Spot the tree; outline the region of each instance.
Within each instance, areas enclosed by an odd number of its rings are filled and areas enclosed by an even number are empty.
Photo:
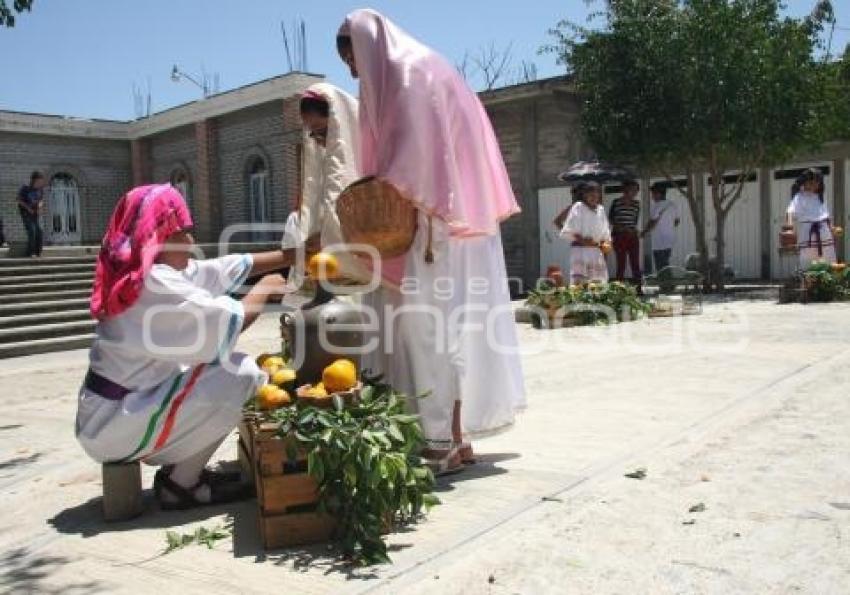
[[[725,259],[724,231],[728,215],[742,195],[745,182],[759,167],[780,163],[801,149],[816,146],[825,140],[835,119],[828,97],[826,71],[814,56],[823,22],[815,17],[796,19],[780,17],[780,0],[608,0],[599,15],[605,19],[604,26],[593,31],[564,20],[552,32],[556,42],[549,47],[574,75],[584,103],[582,119],[585,134],[598,153],[608,159],[630,163],[645,172],[659,172],[672,181],[672,174],[684,171],[689,182],[686,189],[677,186],[687,200],[694,221],[702,268],[707,280],[713,278],[718,289],[723,289],[722,267]],[[711,192],[706,201],[714,209],[716,268],[709,272],[705,212],[694,183],[699,172],[709,173]],[[724,173],[737,172],[733,183],[724,182]]]
[[[14,0],[13,5],[14,12],[7,6],[7,0],[0,0],[0,26],[10,27],[14,27],[15,23],[15,13],[20,13],[24,11],[30,11],[34,0]]]

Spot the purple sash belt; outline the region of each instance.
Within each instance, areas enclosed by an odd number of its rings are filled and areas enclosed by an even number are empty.
[[[121,400],[132,391],[100,375],[89,369],[85,379],[84,386],[86,389],[106,399],[116,401]]]

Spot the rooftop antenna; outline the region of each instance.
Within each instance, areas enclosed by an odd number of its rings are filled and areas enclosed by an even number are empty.
[[[151,80],[148,76],[146,89],[138,85],[134,81],[133,85],[134,111],[137,120],[151,116]]]
[[[284,53],[287,63],[287,72],[307,72],[307,66],[306,22],[302,19],[296,19],[291,28],[291,34],[287,29],[286,23],[282,20],[280,24]]]

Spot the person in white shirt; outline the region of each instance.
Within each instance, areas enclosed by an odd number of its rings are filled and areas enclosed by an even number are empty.
[[[560,235],[571,240],[570,263],[570,283],[575,284],[587,282],[608,282],[608,272],[605,255],[610,249],[611,235],[609,223],[604,208],[601,204],[601,189],[598,184],[591,182],[583,185],[581,202],[574,203],[570,209]]]
[[[154,492],[162,509],[186,509],[201,505],[228,502],[251,495],[236,478],[212,472],[204,466],[240,419],[244,402],[268,379],[250,356],[234,351],[239,334],[255,321],[266,303],[278,301],[288,290],[281,274],[269,274],[293,263],[294,250],[232,255],[206,260],[193,260],[192,218],[180,193],[170,184],[136,187],[120,199],[112,216],[98,258],[90,307],[97,324],[90,354],[90,366],[79,395],[75,431],[79,443],[91,458],[101,463],[140,461],[161,467],[154,478]],[[233,297],[247,277],[262,277],[240,300]],[[315,251],[318,241],[311,237],[305,247]]]
[[[809,169],[802,174],[799,182],[799,189],[794,195],[786,211],[786,229],[793,230],[795,221],[801,269],[806,270],[815,261],[836,263],[836,256],[834,242],[834,233],[836,229],[831,226],[830,217],[824,197],[823,175],[817,170]]]
[[[640,235],[643,237],[651,232],[651,242],[656,275],[662,271],[670,265],[670,259],[676,239],[676,229],[680,223],[680,211],[676,203],[666,198],[666,186],[661,183],[657,182],[650,187],[652,200],[647,226]]]

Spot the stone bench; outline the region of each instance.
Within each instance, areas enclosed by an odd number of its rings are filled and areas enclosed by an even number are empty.
[[[102,468],[102,488],[103,494],[102,503],[104,519],[109,522],[129,520],[142,514],[144,510],[142,495],[141,468],[138,461],[127,463],[103,463]]]

